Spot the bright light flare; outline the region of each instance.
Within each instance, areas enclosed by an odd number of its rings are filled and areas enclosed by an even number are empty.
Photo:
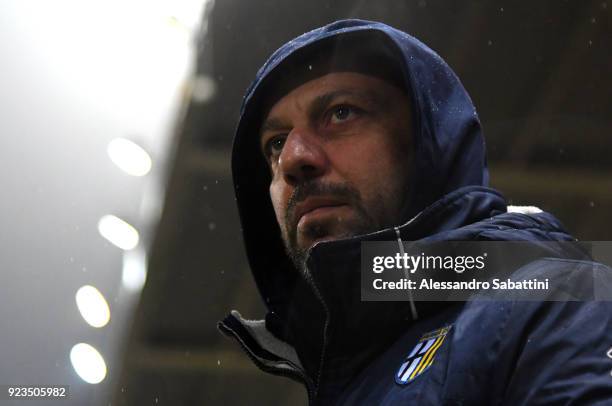
[[[70,359],[73,367],[78,376],[86,382],[92,384],[97,384],[103,381],[106,376],[107,370],[106,364],[101,354],[91,345],[84,343],[78,343],[71,348],[70,355]]]
[[[110,311],[108,303],[100,291],[94,287],[89,285],[85,285],[78,290],[75,296],[78,310],[86,322],[93,327],[100,328],[108,324],[110,317]]]
[[[214,97],[216,90],[216,86],[214,81],[210,77],[202,75],[197,75],[192,81],[192,97],[195,102],[200,103],[204,103],[210,101]]]
[[[98,231],[103,237],[116,246],[124,250],[130,250],[136,247],[139,241],[139,235],[137,230],[131,225],[125,221],[113,215],[105,215],[98,221]]]
[[[146,274],[147,260],[145,250],[134,250],[130,251],[126,251],[123,256],[122,277],[122,285],[127,289],[131,291],[137,291],[141,290],[145,283],[146,279]]]
[[[112,162],[129,175],[136,176],[143,176],[149,173],[153,164],[150,156],[145,149],[129,139],[123,138],[115,138],[108,143],[107,150],[108,155]]]

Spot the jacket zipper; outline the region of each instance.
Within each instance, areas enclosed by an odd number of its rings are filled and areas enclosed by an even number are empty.
[[[326,353],[327,341],[328,330],[330,319],[330,314],[329,309],[321,294],[319,289],[316,284],[312,277],[310,280],[311,284],[317,297],[323,306],[325,313],[325,322],[323,332],[323,339],[319,367],[316,378],[316,388],[314,392],[315,398],[318,394],[318,391],[320,387],[320,380],[323,369],[324,362]],[[314,404],[309,401],[309,406]]]

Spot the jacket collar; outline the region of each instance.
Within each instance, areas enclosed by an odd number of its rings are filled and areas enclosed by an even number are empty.
[[[306,382],[310,394],[321,400],[330,399],[337,395],[352,376],[392,342],[414,322],[407,302],[361,302],[361,279],[360,274],[361,242],[396,240],[398,231],[402,240],[414,241],[424,239],[445,240],[451,231],[454,236],[467,240],[476,238],[478,227],[464,227],[506,211],[506,205],[502,196],[492,189],[479,186],[472,186],[459,189],[445,196],[430,206],[410,221],[402,226],[348,239],[319,243],[312,249],[307,264],[312,280],[297,283],[291,296],[293,300],[287,304],[284,314],[268,313],[265,324],[272,337],[294,349],[298,359],[291,361],[279,355],[284,351],[276,344],[265,349],[265,339],[252,337],[254,330],[247,325],[243,328],[238,327],[236,315],[228,316],[219,326],[222,331],[237,338],[251,357],[262,369],[270,371],[271,365],[283,365],[285,374]],[[424,317],[446,306],[447,302],[417,302],[418,316]]]

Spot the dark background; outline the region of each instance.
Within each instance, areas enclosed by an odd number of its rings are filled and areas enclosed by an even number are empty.
[[[186,100],[185,113],[177,125],[174,159],[168,174],[165,207],[151,250],[149,273],[129,343],[124,354],[122,375],[113,403],[124,405],[160,404],[173,405],[260,404],[264,405],[305,404],[305,390],[287,379],[272,377],[258,371],[238,347],[217,332],[215,325],[232,307],[250,319],[263,317],[263,308],[246,264],[233,195],[229,166],[231,141],[243,93],[266,57],[284,42],[304,32],[337,19],[353,17],[383,21],[411,33],[434,49],[453,67],[471,95],[482,119],[488,150],[492,186],[501,190],[512,204],[534,205],[554,213],[579,238],[585,240],[609,240],[611,235],[612,171],[610,131],[610,4],[602,0],[491,1],[337,1],[225,0],[209,3],[206,16],[207,30],[199,38],[198,74],[213,78],[216,88],[214,99],[204,103]]]

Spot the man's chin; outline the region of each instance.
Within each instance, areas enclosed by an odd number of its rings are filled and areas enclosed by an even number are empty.
[[[295,230],[297,235],[294,234],[293,239],[289,238],[285,240],[285,245],[288,253],[296,266],[303,269],[310,251],[316,245],[334,241],[353,237],[367,233],[374,229],[369,223],[361,222],[355,222],[350,224],[346,222],[340,226],[337,223],[333,224],[326,223],[310,224],[308,228]]]

